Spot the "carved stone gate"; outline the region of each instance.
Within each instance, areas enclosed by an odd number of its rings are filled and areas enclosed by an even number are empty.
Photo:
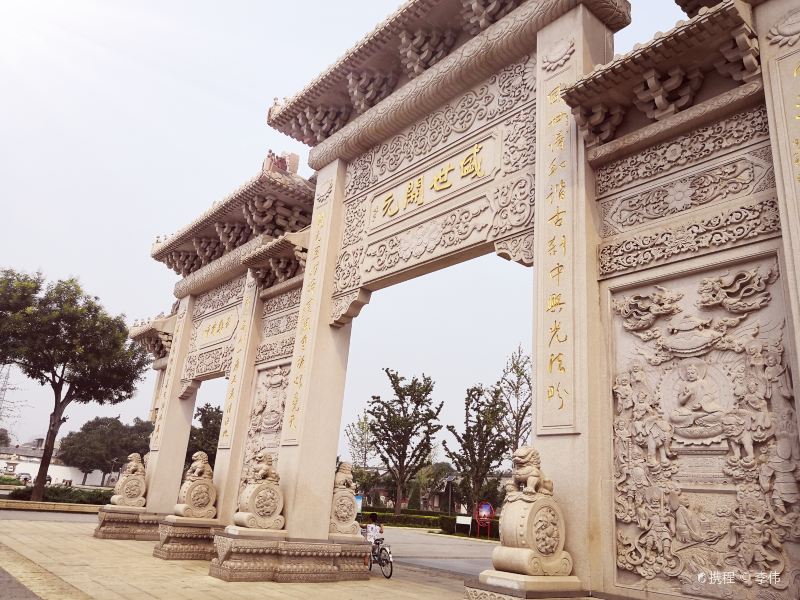
[[[535,269],[536,444],[553,477],[569,531],[566,544],[583,587],[599,597],[791,599],[800,595],[800,448],[793,385],[798,353],[800,211],[800,15],[789,0],[680,0],[688,19],[623,56],[612,56],[613,32],[630,22],[626,0],[414,1],[406,4],[300,94],[269,110],[269,125],[310,145],[314,181],[296,176],[296,159],[270,155],[260,175],[183,230],[155,244],[152,255],[182,275],[173,312],[134,329],[131,334],[151,347],[159,370],[144,519],[171,512],[177,495],[196,388],[204,378],[224,374],[229,380],[214,478],[218,491],[212,574],[227,579],[324,580],[363,577],[358,544],[344,533],[352,524],[345,475],[334,471],[352,321],[377,290],[491,251]],[[257,481],[275,481],[280,474],[281,527],[269,529],[232,525]]]

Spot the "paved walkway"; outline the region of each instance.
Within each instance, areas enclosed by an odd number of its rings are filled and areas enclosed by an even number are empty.
[[[184,599],[235,600],[281,598],[291,599],[322,598],[333,600],[376,598],[387,599],[432,598],[439,600],[460,600],[463,596],[463,575],[422,568],[416,564],[433,561],[439,569],[462,560],[486,560],[479,555],[492,552],[493,544],[463,540],[408,530],[387,528],[387,537],[398,560],[393,578],[387,581],[377,573],[369,581],[328,584],[228,583],[208,576],[208,563],[203,561],[164,561],[152,557],[153,542],[102,540],[92,537],[94,523],[46,520],[7,520],[3,519],[0,529],[0,564],[8,575],[0,574],[0,586],[5,580],[0,597],[16,600],[73,600]],[[440,558],[419,556],[420,547],[429,547],[429,555],[441,553]]]

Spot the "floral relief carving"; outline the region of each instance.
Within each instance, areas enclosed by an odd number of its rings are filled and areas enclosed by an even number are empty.
[[[771,156],[754,160],[755,152],[752,156],[739,157],[724,164],[659,186],[648,190],[621,198],[606,200],[601,202],[601,211],[603,215],[603,236],[609,236],[648,222],[700,206],[734,197],[752,194],[758,185],[771,170]]]
[[[786,326],[777,264],[773,258],[714,272],[679,276],[659,286],[644,286],[613,297],[616,375],[612,390],[615,407],[612,428],[616,561],[619,585],[640,589],[645,580],[650,592],[756,600],[793,598],[783,590],[798,589],[798,571],[788,569],[800,543],[800,453],[793,390],[784,344]],[[732,572],[736,596],[718,596],[710,572]]]
[[[788,13],[768,31],[767,38],[771,45],[776,45],[780,47],[789,46],[794,46],[800,39],[800,9],[796,9]]]
[[[230,366],[234,347],[232,343],[227,345],[202,352],[191,354],[186,358],[182,379],[187,380],[193,380],[200,377],[211,374],[226,373]]]
[[[239,302],[243,298],[245,281],[245,277],[241,277],[231,280],[212,290],[197,297],[192,316],[195,320],[205,315]]]
[[[334,293],[337,293],[354,288],[359,286],[361,281],[361,267],[364,261],[365,255],[365,250],[363,246],[349,247],[342,250],[337,258],[337,262],[335,270]]]
[[[781,231],[777,201],[774,197],[757,202],[723,211],[719,214],[648,233],[644,233],[601,245],[599,252],[601,277],[651,264],[667,262],[679,255],[746,242]]]
[[[501,257],[518,263],[524,266],[532,266],[534,263],[534,233],[525,233],[498,241],[494,244],[496,254]]]
[[[365,272],[381,272],[389,270],[400,264],[404,264],[421,259],[423,256],[432,254],[441,248],[455,248],[467,241],[473,233],[482,231],[488,227],[486,220],[479,217],[490,207],[484,201],[450,212],[370,246],[366,252],[366,263]]]
[[[299,312],[290,313],[264,320],[263,333],[264,338],[275,336],[291,331],[294,331],[297,325]]]
[[[265,300],[263,311],[263,318],[265,318],[279,312],[300,306],[301,288],[296,288]]]
[[[256,350],[255,363],[258,364],[283,358],[291,357],[293,351],[295,339],[294,334],[286,337],[275,339],[259,345]]]
[[[650,178],[678,167],[690,165],[707,158],[721,151],[741,146],[745,143],[767,138],[769,134],[766,107],[762,105],[737,113],[718,122],[698,129],[669,141],[661,143],[603,166],[596,171],[596,183],[598,195],[603,195],[638,181]]]
[[[489,239],[495,239],[503,235],[532,223],[534,217],[535,189],[533,175],[529,173],[515,180],[505,182],[493,190],[490,196],[491,207],[494,214],[489,232]]]
[[[344,229],[342,242],[342,246],[345,247],[356,244],[363,240],[365,228],[365,222],[367,210],[367,203],[365,197],[355,201],[348,202],[345,209],[344,224]]]
[[[558,41],[555,45],[548,49],[547,53],[543,57],[542,65],[544,70],[550,72],[554,71],[564,66],[575,52],[575,44],[573,38],[565,38]]]
[[[535,57],[525,56],[489,78],[485,83],[466,93],[399,134],[355,159],[347,167],[346,197],[350,198],[376,184],[384,177],[391,174],[412,161],[417,161],[456,137],[469,131],[477,124],[490,122],[535,98],[535,76],[536,66]]]
[[[503,141],[502,169],[504,174],[511,174],[524,168],[535,164],[536,155],[535,151],[536,145],[536,130],[535,117],[536,113],[535,104],[528,109],[523,110],[515,115],[504,124]]]

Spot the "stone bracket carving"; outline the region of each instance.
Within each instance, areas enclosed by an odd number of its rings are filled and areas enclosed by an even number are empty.
[[[306,108],[297,114],[291,125],[292,136],[308,145],[315,145],[323,141],[338,131],[346,124],[352,109],[348,106],[316,106]]]
[[[625,108],[618,104],[608,105],[602,103],[594,105],[589,109],[582,106],[577,106],[572,109],[576,122],[585,142],[586,148],[591,148],[609,141],[613,138],[617,128],[621,123],[625,115]]]
[[[392,72],[385,74],[376,73],[369,71],[362,71],[358,72],[349,72],[348,77],[348,91],[355,114],[360,114],[366,111],[391,94],[397,83],[397,75]]]
[[[331,311],[330,324],[335,327],[341,327],[350,322],[359,315],[362,308],[369,303],[372,292],[363,288],[358,289],[348,292],[341,296],[337,296],[333,298]]]
[[[450,29],[439,30],[435,29],[426,31],[420,29],[413,31],[404,30],[400,32],[400,61],[408,77],[413,79],[423,73],[446,56],[456,41],[456,32]]]
[[[748,82],[761,77],[761,71],[758,41],[753,31],[747,25],[742,25],[730,33],[733,39],[729,44],[724,45],[720,49],[724,59],[715,63],[715,67],[720,74],[731,77],[736,82]]]
[[[534,233],[525,233],[494,242],[495,253],[502,258],[530,267],[534,265]]]
[[[464,23],[464,30],[471,35],[476,35],[510,13],[520,5],[520,0],[462,0],[461,16]]]
[[[672,115],[690,106],[703,81],[703,75],[697,67],[687,71],[677,66],[668,70],[665,75],[655,69],[651,69],[643,74],[644,81],[633,89],[635,95],[634,102],[635,106],[651,119],[660,120]]]

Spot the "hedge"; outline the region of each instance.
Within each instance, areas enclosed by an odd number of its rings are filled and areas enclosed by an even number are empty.
[[[422,516],[433,516],[438,517],[442,515],[442,511],[432,511],[409,509],[402,509],[402,514]],[[367,514],[367,515],[373,512],[380,514],[389,514],[390,510],[392,514],[394,509],[388,509],[384,507],[376,507],[362,506],[362,513]]]
[[[439,517],[422,515],[404,514],[397,515],[383,512],[385,513],[376,513],[378,517],[378,522],[384,525],[390,525],[439,529]],[[375,511],[360,513],[357,518],[360,523],[365,524],[369,519],[369,515]]]
[[[44,495],[43,500],[49,502],[57,502],[81,504],[108,504],[113,493],[113,490],[88,490],[71,487],[61,486],[46,486],[44,490]],[[26,488],[13,490],[7,498],[15,500],[30,500],[33,489],[31,486]]]
[[[0,485],[23,485],[22,481],[15,477],[11,476],[0,475]]]
[[[439,526],[442,531],[449,534],[462,533],[466,533],[466,526],[462,526],[457,529],[456,524],[456,516],[441,515],[439,519],[440,524]],[[489,538],[494,539],[499,539],[499,519],[491,519],[490,526]],[[472,525],[471,530],[475,536],[478,531],[476,519],[472,519]],[[486,537],[486,532],[485,528],[481,528],[481,537]]]

